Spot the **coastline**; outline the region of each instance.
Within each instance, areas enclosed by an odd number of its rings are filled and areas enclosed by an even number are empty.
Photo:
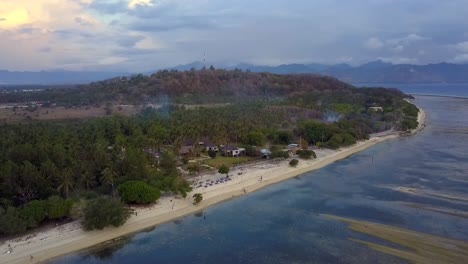
[[[233,170],[230,174],[233,174],[232,181],[212,187],[195,189],[184,199],[177,199],[169,197],[161,198],[156,205],[146,208],[136,208],[137,215],[133,215],[124,226],[117,228],[107,228],[103,230],[86,232],[82,230],[78,221],[65,224],[58,227],[32,233],[23,237],[6,241],[0,246],[0,263],[38,263],[88,248],[132,234],[203,210],[211,206],[227,200],[246,195],[252,192],[311,171],[319,169],[337,161],[369,148],[384,141],[400,137],[400,133],[394,133],[378,137],[372,137],[368,140],[359,142],[352,146],[335,151],[331,150],[317,150],[318,159],[310,160],[300,160],[299,165],[293,168],[289,166],[288,161],[260,163],[249,166],[242,166]],[[409,134],[419,133],[425,126],[426,114],[421,108],[418,117],[419,127],[413,130]],[[202,193],[204,200],[198,205],[192,205],[192,197],[193,193]],[[8,244],[12,246],[13,252],[6,254]],[[207,174],[207,178],[212,177]]]

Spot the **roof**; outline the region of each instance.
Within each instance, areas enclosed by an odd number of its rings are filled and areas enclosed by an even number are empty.
[[[224,145],[226,146],[222,146],[221,149],[225,151],[230,151],[239,149],[238,148],[238,147],[231,145]]]
[[[182,154],[188,154],[192,151],[193,147],[191,146],[183,146],[179,149],[179,153]]]
[[[183,146],[193,146],[195,144],[195,140],[191,139],[185,139],[183,143]]]
[[[266,155],[270,155],[271,153],[271,151],[267,149],[262,149],[260,150],[261,154]]]

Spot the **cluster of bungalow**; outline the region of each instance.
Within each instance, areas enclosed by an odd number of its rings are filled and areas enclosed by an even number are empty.
[[[201,141],[185,140],[181,147],[179,149],[179,154],[182,156],[198,155],[203,150],[207,151],[212,151],[221,153],[221,155],[228,157],[238,157],[246,155],[246,149],[244,148],[229,144],[225,145],[217,145],[208,139],[202,139]],[[289,144],[285,150],[291,154],[295,154],[301,147],[297,144]],[[269,158],[271,154],[271,150],[265,148],[258,150],[260,154],[263,158]]]
[[[199,141],[189,140],[185,140],[183,144],[179,149],[179,154],[184,156],[187,155],[196,155],[200,151],[204,150],[209,151],[220,152],[224,156],[233,157],[237,157],[245,155],[247,149],[230,145],[217,145],[207,139]]]

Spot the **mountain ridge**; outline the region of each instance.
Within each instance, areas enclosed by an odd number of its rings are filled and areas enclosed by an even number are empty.
[[[231,65],[214,64],[215,67],[229,70],[236,69],[255,72],[267,72],[277,74],[305,74],[309,73],[330,76],[349,83],[367,83],[371,84],[386,83],[390,84],[394,83],[403,84],[434,83],[468,83],[468,64],[458,64],[443,62],[423,65],[403,64],[392,64],[379,60],[373,61],[357,66],[352,66],[346,63],[330,65],[316,63],[302,64],[297,63],[276,65],[277,66],[255,65],[246,63],[242,63]],[[32,85],[30,84],[43,85],[84,84],[102,80],[111,79],[117,77],[134,75],[132,73],[118,72],[65,71],[40,71],[36,72],[24,71],[14,71],[0,70],[0,85]],[[188,71],[192,69],[201,69],[205,66],[204,62],[197,61],[187,64],[183,64],[167,68],[167,70],[171,70]],[[212,65],[206,64],[207,68]]]

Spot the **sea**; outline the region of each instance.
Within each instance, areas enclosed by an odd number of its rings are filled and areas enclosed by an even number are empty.
[[[413,136],[387,141],[316,171],[310,172],[239,198],[216,205],[206,209],[206,220],[201,213],[188,216],[124,238],[116,242],[68,255],[48,262],[53,264],[166,263],[350,263],[408,263],[405,260],[376,251],[362,244],[355,242],[349,238],[373,240],[369,236],[349,230],[348,224],[326,218],[326,214],[373,222],[458,240],[468,241],[468,221],[466,217],[468,210],[468,99],[447,96],[468,97],[468,85],[383,85],[378,86],[399,88],[408,93],[438,95],[434,96],[415,96],[414,102],[427,112],[427,125],[423,131]],[[466,216],[423,209],[427,208],[442,208],[451,212],[464,212]],[[417,190],[417,194],[400,191],[402,187]]]

